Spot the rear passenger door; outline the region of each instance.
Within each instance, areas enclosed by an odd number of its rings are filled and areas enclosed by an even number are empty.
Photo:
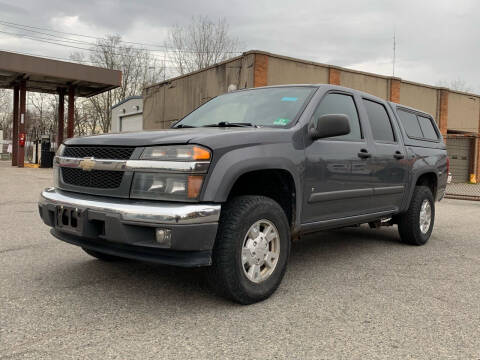
[[[373,156],[371,161],[373,170],[371,178],[373,189],[373,203],[375,211],[384,211],[397,210],[401,207],[406,187],[408,176],[408,161],[406,158],[406,152],[400,137],[399,129],[389,108],[382,102],[375,99],[363,97],[362,101],[370,126],[371,134],[374,144],[374,149]]]

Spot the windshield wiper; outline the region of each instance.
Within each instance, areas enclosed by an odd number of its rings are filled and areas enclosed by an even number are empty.
[[[184,124],[181,124],[174,126],[174,128],[195,128],[195,126]]]
[[[214,124],[203,125],[205,126],[203,127],[257,127],[257,125],[251,123],[241,122],[231,122],[221,121],[221,122]]]

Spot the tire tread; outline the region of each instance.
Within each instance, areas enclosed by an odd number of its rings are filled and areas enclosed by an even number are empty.
[[[425,186],[416,186],[407,212],[401,214],[398,218],[398,229],[402,242],[407,244],[420,246],[425,244],[428,240],[433,229],[435,213],[433,196],[429,187]],[[426,197],[430,200],[432,208],[432,217],[430,229],[426,236],[423,236],[420,231],[418,224],[419,220],[419,213],[422,202]]]

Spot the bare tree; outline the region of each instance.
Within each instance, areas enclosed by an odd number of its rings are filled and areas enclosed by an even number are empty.
[[[29,135],[31,140],[39,139],[41,135],[52,134],[55,132],[57,119],[56,116],[57,103],[54,95],[43,93],[31,93],[29,96],[29,113],[27,117],[27,126]]]
[[[11,139],[12,125],[12,118],[11,105],[12,101],[10,91],[5,89],[0,89],[0,130],[3,130],[4,136],[7,139]]]
[[[191,23],[187,26],[176,25],[170,30],[166,44],[166,48],[172,48],[172,59],[175,63],[179,73],[183,74],[201,69],[230,58],[234,53],[238,53],[239,45],[239,41],[229,35],[229,27],[224,18],[221,18],[214,22],[205,16],[193,17]]]
[[[457,79],[449,81],[440,81],[436,84],[439,86],[446,87],[452,90],[454,90],[464,92],[472,92],[473,90],[465,80],[458,78]]]
[[[155,82],[159,81],[163,74],[164,69],[161,63],[150,51],[132,46],[126,45],[122,43],[121,36],[114,35],[98,41],[96,45],[91,48],[91,52],[88,57],[81,53],[75,53],[71,55],[72,60],[83,61],[87,59],[94,65],[105,68],[118,70],[122,70],[122,82],[121,87],[89,98],[82,101],[77,101],[77,105],[79,110],[76,115],[81,124],[77,124],[75,128],[78,134],[82,134],[86,131],[93,134],[103,132],[108,132],[111,125],[111,107],[116,103],[130,96],[141,94],[144,87]]]

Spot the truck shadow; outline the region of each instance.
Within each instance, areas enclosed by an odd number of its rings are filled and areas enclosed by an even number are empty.
[[[96,288],[96,293],[100,298],[104,292],[113,293],[123,297],[132,294],[132,298],[141,295],[142,301],[154,304],[169,304],[173,306],[180,306],[184,302],[198,302],[205,306],[222,303],[228,306],[232,306],[230,302],[215,296],[210,289],[207,279],[207,269],[203,268],[190,269],[146,263],[130,260],[124,260],[116,262],[104,262],[94,259],[82,258],[82,260],[68,265],[68,270],[63,267],[62,272],[67,271],[76,277],[59,277],[55,284],[55,288],[72,290],[92,286]],[[400,242],[395,228],[376,230],[371,230],[366,227],[327,231],[309,235],[293,243],[287,275],[290,280],[308,267],[308,272],[313,274],[328,271],[331,264],[338,268],[343,264],[358,260],[364,254],[374,253],[380,257],[384,254],[389,254],[396,248],[404,246]],[[337,271],[333,267],[331,271]]]

